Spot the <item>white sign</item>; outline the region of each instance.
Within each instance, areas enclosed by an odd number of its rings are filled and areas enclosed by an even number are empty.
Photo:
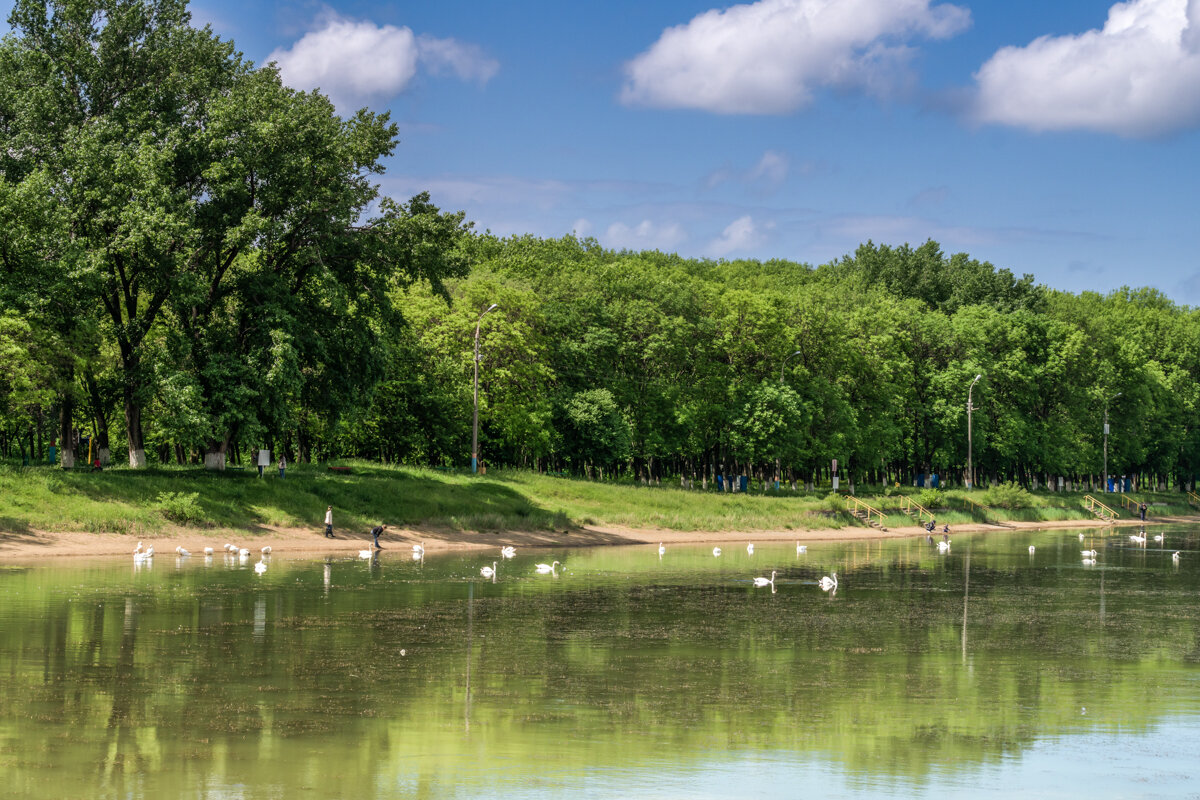
[[[257,465],[266,467],[270,465],[270,451],[266,449],[262,449],[258,451],[257,461]]]
[[[1104,426],[1104,431],[1103,431],[1105,435],[1109,435],[1110,433],[1110,427],[1108,423],[1105,423]]]
[[[839,479],[836,475],[832,479],[832,489],[835,491],[839,489]]]

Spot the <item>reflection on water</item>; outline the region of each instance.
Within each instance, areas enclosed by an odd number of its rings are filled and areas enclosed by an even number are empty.
[[[0,571],[0,773],[7,790],[20,797],[544,797],[738,797],[818,790],[828,796],[894,796],[997,793],[1179,796],[1200,760],[1200,685],[1197,681],[1200,555],[1196,530],[1174,529],[1162,544],[1134,545],[1123,534],[1095,532],[1096,565],[1083,565],[1076,533],[1013,533],[957,538],[947,553],[921,539],[845,544],[729,546],[715,559],[710,547],[638,547],[538,553],[499,560],[495,584],[478,573],[495,554],[289,561],[277,556],[264,574],[243,560],[186,559],[177,569],[114,562],[42,564]],[[818,580],[837,573],[837,592],[823,592]],[[775,571],[774,593],[752,581]],[[563,565],[540,575],[534,565],[558,560]]]

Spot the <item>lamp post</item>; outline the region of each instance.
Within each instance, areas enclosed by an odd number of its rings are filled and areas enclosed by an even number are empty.
[[[1106,398],[1104,409],[1104,417],[1103,432],[1104,438],[1103,457],[1104,489],[1105,493],[1109,491],[1109,479],[1107,463],[1108,438],[1109,434],[1108,407],[1109,403],[1122,395],[1122,393],[1118,392],[1110,398]]]
[[[784,359],[781,365],[780,378],[780,383],[784,383],[784,369],[788,360],[802,353],[802,351],[798,350],[793,352]]]
[[[968,421],[968,489],[975,489],[975,478],[973,470],[973,451],[972,420],[973,404],[972,399],[973,387],[981,378],[982,374],[977,374],[969,386],[967,407]]]
[[[477,472],[478,466],[478,386],[479,364],[480,357],[479,352],[479,344],[480,326],[484,316],[497,308],[498,304],[493,303],[482,313],[477,321],[474,338],[474,376],[473,399],[473,422],[471,456],[471,470],[473,474]]]

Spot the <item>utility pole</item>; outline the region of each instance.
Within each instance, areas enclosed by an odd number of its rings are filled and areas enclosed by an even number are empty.
[[[494,303],[482,313],[477,321],[474,338],[474,377],[473,400],[473,422],[471,456],[471,470],[473,474],[477,472],[478,466],[478,387],[479,365],[480,358],[479,349],[480,326],[483,318],[486,314],[496,309],[498,305]]]
[[[982,374],[977,374],[969,386],[967,407],[968,421],[968,489],[975,489],[975,475],[973,469],[973,453],[972,420],[973,404],[972,399],[973,387],[981,378]]]

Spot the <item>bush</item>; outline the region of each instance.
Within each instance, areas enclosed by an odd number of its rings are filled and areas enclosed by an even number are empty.
[[[1009,509],[1016,509],[1029,508],[1033,506],[1033,496],[1014,481],[1009,481],[992,487],[983,493],[983,501],[985,505]]]
[[[189,493],[164,492],[157,495],[157,508],[166,519],[181,524],[202,524],[207,523],[208,519],[199,503],[199,494],[195,492]]]
[[[917,497],[917,502],[927,509],[931,509],[940,508],[944,499],[943,493],[938,489],[931,488],[922,490]]]
[[[822,504],[824,510],[831,512],[839,512],[845,510],[845,501],[844,496],[836,492],[831,492],[823,499]]]

